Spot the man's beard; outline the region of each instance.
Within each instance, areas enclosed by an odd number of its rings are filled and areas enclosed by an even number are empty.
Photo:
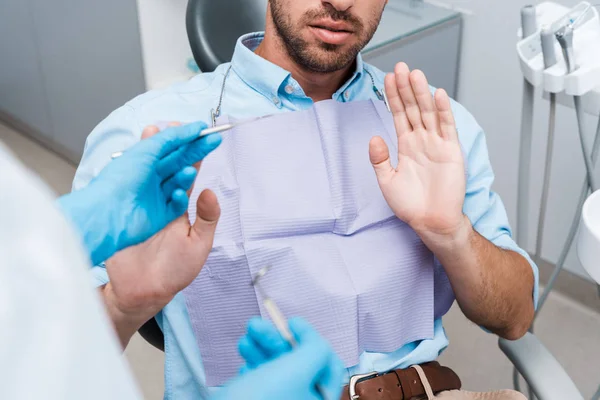
[[[321,43],[318,50],[311,49],[312,45],[297,34],[298,30],[284,11],[281,3],[277,0],[269,0],[271,12],[276,32],[282,40],[288,53],[299,66],[307,70],[320,73],[329,73],[341,70],[354,62],[358,54],[371,39],[376,31],[381,15],[373,24],[366,29],[362,22],[348,12],[341,12],[329,7],[319,10],[312,10],[306,13],[299,22],[299,26],[308,26],[309,21],[314,21],[320,18],[330,18],[335,21],[342,20],[352,25],[354,32],[359,38],[358,42],[346,51],[341,50],[342,46],[325,43]]]

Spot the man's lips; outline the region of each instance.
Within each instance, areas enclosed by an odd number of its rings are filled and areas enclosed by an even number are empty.
[[[326,43],[334,45],[339,45],[344,44],[352,34],[352,27],[346,23],[339,21],[319,21],[310,25],[310,29],[317,38]]]
[[[332,31],[338,31],[353,32],[353,26],[345,21],[337,21],[330,19],[321,19],[309,24],[313,27],[316,27],[326,29]]]

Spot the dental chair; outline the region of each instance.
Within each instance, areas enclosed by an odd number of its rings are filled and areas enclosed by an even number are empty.
[[[193,55],[201,71],[209,73],[222,63],[230,61],[238,38],[246,33],[264,30],[266,9],[268,0],[188,0],[186,23],[188,37]],[[538,398],[542,400],[583,400],[583,397],[571,379],[558,362],[536,336],[530,333],[516,341],[499,340],[499,347],[514,365]],[[139,331],[142,337],[153,346],[164,351],[164,337],[155,319],[151,319]]]
[[[212,72],[218,65],[231,60],[237,39],[243,34],[254,32],[263,31],[265,26],[265,19],[268,0],[189,0],[186,17],[186,25],[188,37],[194,57],[201,71],[206,72]]]
[[[541,400],[583,400],[583,397],[571,379],[561,365],[535,335],[527,333],[524,337],[516,341],[510,341],[503,339],[499,339],[499,347],[516,368],[519,373],[525,380],[537,398]]]

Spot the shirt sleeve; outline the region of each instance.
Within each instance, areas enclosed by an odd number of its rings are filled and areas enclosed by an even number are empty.
[[[101,265],[95,266],[91,269],[92,278],[92,282],[93,286],[97,288],[106,285],[109,281],[109,280],[105,265],[104,263],[99,264]]]
[[[461,144],[466,155],[466,164],[467,184],[465,201],[463,210],[471,222],[475,230],[498,247],[516,252],[524,257],[530,263],[534,276],[534,284],[533,297],[534,305],[537,310],[537,304],[539,288],[539,273],[538,268],[527,253],[516,244],[512,237],[512,233],[505,208],[500,197],[492,188],[495,176],[489,158],[485,135],[482,129],[476,122],[472,115],[457,103],[452,103],[459,133]]]
[[[112,154],[118,151],[123,151],[135,144],[140,140],[142,130],[137,123],[135,113],[135,109],[128,105],[125,105],[112,113],[104,120],[91,132],[86,141],[82,158],[75,175],[72,188],[73,191],[80,190],[89,184],[111,160]]]

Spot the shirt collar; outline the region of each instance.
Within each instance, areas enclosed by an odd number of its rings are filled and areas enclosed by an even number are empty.
[[[334,93],[333,98],[337,100],[339,97],[347,91],[351,92],[351,86],[360,81],[364,74],[365,68],[364,62],[360,53],[356,57],[356,67],[354,72],[352,76]]]
[[[254,53],[255,50],[262,41],[264,37],[264,32],[257,32],[244,35],[239,38],[236,45],[232,59],[232,68],[241,79],[249,86],[269,99],[272,99],[278,96],[279,90],[284,83],[292,79],[290,72],[270,62]],[[334,94],[333,98],[336,99],[347,90],[355,83],[359,81],[363,75],[365,66],[360,53],[357,57],[355,70],[351,78]]]
[[[245,83],[266,97],[270,99],[278,96],[279,88],[290,75],[290,73],[282,68],[270,62],[254,53],[255,50],[262,41],[264,37],[264,32],[246,34],[238,39],[234,52],[232,60],[232,68]]]

